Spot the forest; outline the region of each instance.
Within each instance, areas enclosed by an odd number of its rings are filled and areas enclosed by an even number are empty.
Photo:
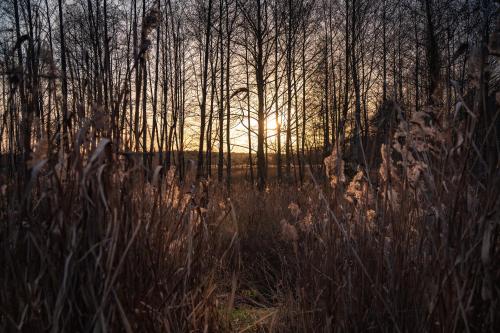
[[[500,0],[1,0],[0,9],[0,332],[9,332],[455,332],[499,332],[500,321]]]

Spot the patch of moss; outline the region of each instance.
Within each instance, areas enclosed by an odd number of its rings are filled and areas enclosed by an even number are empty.
[[[255,318],[254,319],[254,315],[251,310],[243,308],[234,308],[229,314],[230,319],[232,323],[238,324],[238,325],[251,323]]]
[[[253,298],[257,297],[257,291],[254,289],[246,289],[241,291],[241,295],[248,298]]]

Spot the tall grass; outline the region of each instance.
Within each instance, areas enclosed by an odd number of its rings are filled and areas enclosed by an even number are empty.
[[[232,308],[245,304],[267,310],[251,329],[271,332],[392,331],[494,331],[500,324],[498,297],[500,273],[499,207],[500,175],[497,168],[487,169],[482,164],[474,126],[464,126],[464,120],[451,115],[437,123],[439,109],[428,108],[409,117],[394,103],[390,109],[400,117],[378,151],[375,166],[358,167],[355,175],[349,175],[341,150],[335,149],[325,161],[326,178],[311,172],[302,187],[275,183],[262,193],[242,182],[234,185],[230,200],[223,188],[208,181],[196,181],[192,169],[183,183],[179,183],[174,169],[164,171],[160,166],[147,174],[138,158],[117,154],[107,139],[76,142],[68,153],[51,151],[51,145],[41,141],[37,146],[30,162],[30,173],[24,186],[14,179],[6,181],[1,187],[0,266],[0,331],[103,332],[219,332],[239,329],[230,321]]]
[[[40,139],[30,159],[27,172],[2,181],[0,189],[0,332],[221,332],[239,329],[231,320],[231,310],[244,304],[269,311],[243,331],[290,332],[375,331],[419,332],[496,332],[500,326],[499,291],[500,279],[500,176],[497,153],[485,148],[500,114],[497,106],[478,104],[482,89],[475,89],[475,102],[468,105],[464,97],[451,114],[436,102],[416,112],[392,102],[381,107],[388,114],[389,130],[373,134],[375,145],[361,150],[361,163],[354,165],[338,144],[324,163],[323,177],[310,171],[302,186],[272,184],[262,193],[244,182],[233,184],[230,199],[222,185],[195,179],[193,162],[182,182],[177,179],[175,169],[146,170],[139,157],[120,155],[109,140],[88,132],[91,126],[83,127],[68,150],[54,150],[54,143]],[[485,111],[496,121],[484,122]]]
[[[477,145],[478,127],[452,115],[442,115],[439,108],[429,107],[408,117],[394,104],[391,111],[398,114],[399,120],[381,148],[378,168],[360,168],[350,180],[345,174],[341,153],[336,148],[324,162],[330,182],[326,190],[311,172],[310,179],[314,189],[303,193],[308,200],[291,204],[288,220],[282,223],[281,236],[289,241],[289,252],[281,261],[295,277],[282,292],[282,331],[318,332],[343,331],[390,331],[493,332],[500,327],[499,290],[500,275],[499,236],[500,174],[497,166],[488,169]]]
[[[38,146],[39,151],[32,163],[30,181],[22,193],[18,193],[14,181],[3,185],[0,201],[1,209],[0,243],[2,247],[1,257],[0,328],[1,332],[22,331],[80,332],[151,331],[177,332],[188,331],[218,331],[220,317],[216,304],[217,270],[230,249],[230,242],[219,237],[216,226],[207,224],[202,204],[206,199],[205,189],[194,184],[179,187],[173,170],[160,177],[161,169],[156,169],[152,182],[146,181],[141,164],[114,154],[108,140],[103,138],[97,145],[87,151],[81,146],[64,155],[49,151],[47,147]]]

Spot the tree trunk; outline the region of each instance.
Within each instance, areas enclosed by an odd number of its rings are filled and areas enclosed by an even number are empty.
[[[266,165],[264,150],[264,133],[265,121],[264,98],[264,86],[265,82],[264,77],[264,70],[263,47],[264,42],[263,38],[261,8],[262,7],[261,0],[257,0],[257,19],[256,40],[257,44],[256,65],[256,79],[258,103],[258,136],[257,159],[257,168],[258,188],[261,192],[265,189],[266,185],[265,169]]]
[[[274,17],[275,31],[274,39],[275,47],[274,58],[275,66],[274,75],[275,101],[275,112],[276,124],[276,128],[277,160],[277,176],[279,182],[282,178],[282,167],[281,144],[281,125],[279,107],[279,97],[278,74],[279,65],[278,60],[278,33],[279,35],[278,26],[278,14],[277,3],[275,3]]]
[[[200,106],[200,135],[198,156],[197,171],[197,178],[203,176],[203,161],[204,155],[203,151],[204,147],[204,142],[206,115],[207,83],[208,85],[208,71],[209,49],[209,45],[211,33],[211,22],[212,4],[212,0],[208,0],[208,12],[206,26],[206,31],[204,49],[203,71],[202,84],[202,98]]]
[[[230,53],[231,33],[231,29],[229,25],[229,13],[228,0],[226,0],[225,4],[226,12],[226,33],[227,37],[226,46],[226,102],[227,113],[226,124],[226,137],[227,149],[226,147],[227,155],[226,180],[228,193],[230,193],[231,185],[231,151],[230,134],[231,120],[230,85],[229,87],[230,79]]]

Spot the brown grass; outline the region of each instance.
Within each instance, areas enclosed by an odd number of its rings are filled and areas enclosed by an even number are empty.
[[[187,181],[180,185],[172,171],[167,173],[157,168],[148,182],[139,163],[122,160],[112,152],[109,142],[105,139],[87,152],[77,150],[68,155],[40,154],[33,163],[30,181],[20,196],[13,181],[2,186],[1,263],[1,331],[30,331],[49,330],[55,332],[119,331],[212,332],[235,330],[297,332],[337,331],[493,331],[499,324],[498,308],[499,256],[498,220],[499,174],[486,174],[479,183],[463,154],[470,154],[466,145],[442,158],[423,153],[413,162],[433,160],[417,179],[409,180],[408,166],[398,162],[400,158],[390,157],[376,179],[369,179],[361,168],[352,180],[335,180],[334,187],[311,173],[301,187],[274,184],[262,194],[244,182],[236,183],[229,201],[222,187],[206,182]]]
[[[417,332],[494,331],[499,328],[500,242],[500,175],[497,165],[490,166],[484,161],[475,121],[440,114],[438,108],[427,108],[407,118],[397,104],[391,109],[400,116],[394,130],[376,150],[378,165],[361,167],[351,176],[345,174],[342,153],[336,148],[325,162],[322,174],[309,172],[304,185],[274,184],[261,193],[242,179],[234,185],[229,199],[224,187],[188,174],[182,184],[176,179],[175,170],[154,169],[147,176],[139,158],[118,156],[107,138],[95,141],[77,140],[70,152],[51,151],[51,145],[41,141],[35,149],[26,181],[19,177],[4,180],[0,191],[0,251],[0,331],[103,332],[192,332],[251,331],[282,332],[381,331]]]
[[[224,242],[216,231],[218,226],[208,224],[199,204],[205,194],[201,188],[179,189],[171,174],[155,185],[145,181],[142,169],[133,164],[126,166],[112,154],[108,142],[104,140],[83,158],[77,151],[56,161],[45,160],[39,170],[33,167],[30,188],[21,197],[16,194],[15,183],[7,184],[2,193],[1,257],[0,331],[32,331],[49,330],[53,332],[122,331],[164,331],[169,332],[217,330],[219,317],[217,309],[216,291],[217,287],[216,274],[231,247],[229,242]]]

